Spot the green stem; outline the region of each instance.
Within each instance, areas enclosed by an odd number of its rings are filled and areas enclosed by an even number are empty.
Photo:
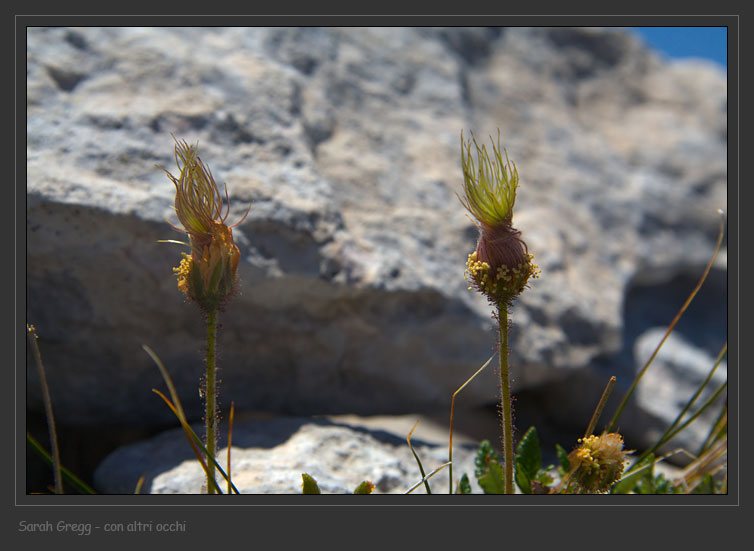
[[[508,304],[501,301],[498,305],[498,315],[500,339],[500,355],[501,399],[502,428],[504,449],[505,493],[510,494],[514,493],[513,482],[513,451],[512,434],[513,430],[512,417],[512,411],[509,376],[508,359]]]
[[[214,494],[216,486],[210,480],[214,482],[215,476],[214,460],[216,455],[216,430],[217,426],[216,403],[216,368],[215,359],[217,324],[217,311],[213,309],[207,312],[207,343],[205,389],[206,410],[205,415],[206,428],[207,470],[208,481],[207,486],[207,494]]]

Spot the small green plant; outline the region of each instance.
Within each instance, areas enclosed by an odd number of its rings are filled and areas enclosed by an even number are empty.
[[[188,235],[190,254],[184,253],[179,266],[173,269],[178,279],[178,288],[203,311],[207,326],[206,341],[206,372],[201,392],[205,400],[205,436],[207,467],[207,493],[215,493],[217,486],[214,479],[218,416],[216,404],[219,393],[217,386],[216,365],[217,315],[225,306],[236,290],[238,265],[240,260],[240,251],[233,241],[232,228],[244,220],[249,211],[233,226],[227,226],[225,222],[229,213],[229,200],[226,186],[224,195],[225,201],[209,169],[201,160],[198,154],[198,145],[192,145],[175,139],[175,158],[179,173],[177,177],[163,169],[175,187],[175,213],[184,228],[172,227]]]
[[[540,445],[535,427],[530,427],[517,446],[514,458],[515,470],[515,483],[523,494],[535,494],[548,493],[548,487],[555,481],[557,468],[552,465],[543,468],[542,463]],[[479,446],[475,460],[475,476],[479,485],[486,494],[500,494],[505,493],[502,467],[500,458],[486,439]]]
[[[489,441],[483,440],[479,446],[475,460],[475,476],[479,485],[486,494],[500,494],[507,493],[504,480],[504,476],[500,457],[496,454]]]

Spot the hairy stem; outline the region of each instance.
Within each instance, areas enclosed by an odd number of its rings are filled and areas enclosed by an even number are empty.
[[[512,435],[513,429],[508,360],[508,304],[501,301],[498,305],[498,316],[500,339],[500,353],[501,401],[502,431],[504,451],[504,469],[505,473],[504,486],[506,495],[514,493],[513,482],[513,450]]]
[[[214,482],[215,472],[214,459],[216,455],[216,430],[217,426],[216,403],[216,369],[215,360],[217,325],[217,311],[215,309],[207,311],[207,345],[206,362],[205,393],[206,408],[205,417],[206,428],[207,470],[208,481],[207,486],[207,494],[215,493],[216,486]]]

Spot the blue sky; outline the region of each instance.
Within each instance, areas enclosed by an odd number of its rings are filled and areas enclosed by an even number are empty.
[[[691,57],[707,59],[717,62],[727,69],[727,27],[632,27],[631,29],[640,34],[644,42],[649,46],[672,58],[687,58]]]

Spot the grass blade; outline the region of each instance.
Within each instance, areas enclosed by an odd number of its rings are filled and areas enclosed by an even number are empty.
[[[178,413],[176,414],[180,420],[185,420],[185,415],[180,402],[178,395],[171,378],[162,362],[155,352],[147,345],[142,345],[142,347],[156,364],[167,386],[176,409]]]
[[[50,443],[52,454],[51,458],[54,477],[54,494],[64,494],[62,480],[61,469],[57,436],[48,384],[45,371],[37,341],[38,337],[34,326],[27,324],[27,329],[28,339],[31,346],[38,372],[47,421]]]
[[[727,381],[722,384],[698,410],[688,419],[674,430],[661,439],[660,444],[661,445],[670,440],[683,430],[704,412],[707,408],[711,406],[714,402],[727,387]]]
[[[175,403],[171,403],[159,390],[151,389],[163,399],[177,417],[195,453],[198,454],[197,446],[207,455],[207,450],[203,443],[190,426],[187,420],[171,378],[163,364],[157,355],[153,352],[149,346],[143,345],[143,349],[147,352],[156,364],[159,369]],[[214,458],[211,459],[217,469],[226,480],[229,478]],[[207,470],[207,466],[203,458],[199,458],[206,474]],[[231,488],[238,494],[237,488],[231,483]],[[216,483],[214,487],[222,494]]]
[[[206,448],[200,437],[195,432],[184,418],[181,422],[182,427],[185,432],[190,444],[198,446],[199,450],[206,456]],[[175,406],[159,391],[155,389],[151,389],[157,394],[162,397],[162,398],[178,418],[178,412]],[[218,463],[215,458],[212,458],[212,462],[217,470],[224,479],[228,481],[229,477]],[[236,487],[231,482],[231,487],[236,494],[240,493]],[[200,462],[207,466],[202,459]],[[181,419],[179,416],[179,422]],[[215,486],[217,488],[216,483]]]
[[[209,472],[207,465],[201,453],[194,442],[195,433],[186,422],[185,418],[180,416],[176,408],[165,395],[155,389],[151,389],[163,399],[168,406],[179,419],[185,434],[197,458],[200,462],[205,474]],[[213,478],[208,477],[208,481],[211,481],[218,493],[222,493]]]
[[[727,467],[727,436],[716,441],[699,457],[686,467],[684,471],[683,478],[687,486],[687,493],[691,493],[702,481],[707,474],[713,476],[718,472]]]
[[[450,493],[452,496],[453,490],[452,465],[453,439],[454,408],[456,395],[464,388],[483,370],[489,365],[494,358],[496,354],[493,354],[486,362],[453,393],[451,401],[450,420],[449,451],[449,475]]]
[[[88,494],[93,495],[97,493],[94,489],[82,481],[62,465],[60,467],[61,475],[75,490],[82,494]],[[53,461],[49,453],[27,432],[26,439],[36,453],[50,465],[52,466]]]
[[[137,482],[134,492],[135,495],[139,495],[141,492],[142,487],[145,480],[145,476],[143,473],[142,475]]]
[[[715,372],[725,356],[727,352],[727,343],[725,343],[708,375],[700,385],[692,397],[689,399],[684,407],[664,433],[652,447],[644,452],[639,460],[651,453],[653,453],[662,445],[671,439],[680,432],[709,407],[714,400],[709,400],[688,420],[679,426],[681,420],[696,401],[711,380]],[[713,394],[714,399],[722,392],[722,387]]]
[[[407,439],[408,445],[413,455],[417,462],[426,490],[427,494],[431,494],[431,490],[429,485],[421,462],[411,443],[411,437],[419,422],[418,419],[414,426],[408,434]]]
[[[711,380],[715,372],[721,363],[727,352],[727,342],[726,342],[720,352],[712,368],[705,379],[700,385],[693,396],[688,401],[683,409],[678,415],[670,427],[670,429],[675,427],[696,401]]]
[[[410,494],[423,483],[424,483],[436,474],[445,467],[450,465],[450,460],[440,466],[436,469],[430,473],[420,481],[410,488],[405,494]]]
[[[599,401],[583,437],[586,438],[591,435],[601,415],[603,410],[616,382],[616,377],[612,375]]]
[[[709,433],[704,443],[701,447],[698,455],[702,455],[714,442],[723,437],[727,437],[727,400],[726,400],[715,423]]]

